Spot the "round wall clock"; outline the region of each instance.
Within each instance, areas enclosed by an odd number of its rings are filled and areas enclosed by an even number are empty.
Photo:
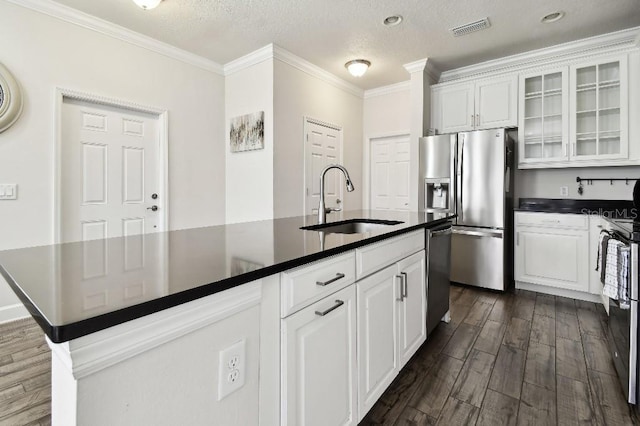
[[[2,132],[8,128],[19,118],[23,104],[21,90],[16,80],[6,67],[0,64],[0,132]]]

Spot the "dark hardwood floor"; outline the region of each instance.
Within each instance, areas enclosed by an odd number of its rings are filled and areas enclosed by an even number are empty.
[[[363,425],[570,425],[577,424],[622,425],[634,424],[628,406],[625,402],[607,347],[604,323],[606,316],[603,309],[595,304],[522,291],[499,294],[472,288],[453,286],[451,293],[451,324],[441,323],[362,422]],[[0,325],[0,426],[49,425],[51,404],[50,353],[40,328],[30,319]]]
[[[513,291],[502,294],[469,287],[453,286],[450,297],[452,321],[448,324],[441,323],[361,423],[361,425],[587,425],[627,425],[638,424],[625,400],[608,350],[605,332],[606,314],[601,305],[524,291]]]

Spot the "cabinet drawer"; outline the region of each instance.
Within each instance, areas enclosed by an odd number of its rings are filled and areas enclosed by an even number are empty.
[[[283,318],[320,299],[355,282],[355,252],[350,252],[302,266],[285,272],[281,274],[281,314]]]
[[[570,214],[548,213],[539,213],[517,212],[515,214],[515,221],[517,226],[532,226],[550,228],[576,229],[587,230],[588,228],[588,215],[584,214]]]
[[[421,229],[410,233],[388,239],[380,242],[356,249],[356,276],[359,279],[384,268],[412,254],[425,248],[425,230]]]

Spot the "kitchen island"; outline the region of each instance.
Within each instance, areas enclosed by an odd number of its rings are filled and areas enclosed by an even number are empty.
[[[418,254],[417,240],[422,240],[422,262],[424,266],[424,229],[445,223],[450,217],[430,214],[368,211],[352,211],[333,216],[334,221],[365,218],[402,222],[361,233],[341,234],[300,230],[316,221],[315,217],[297,217],[22,249],[0,252],[0,271],[46,333],[53,352],[53,424],[210,424],[213,418],[216,424],[286,424],[287,415],[280,398],[281,371],[285,371],[280,338],[287,317],[292,319],[305,304],[322,302],[321,297],[348,290],[348,286],[376,269],[357,268],[338,285],[315,295],[296,295],[298,269],[308,264],[322,272],[319,261],[348,265],[364,247],[379,247],[375,253],[388,253],[389,264],[399,261],[405,237],[421,230],[421,238],[413,237],[411,249]],[[229,391],[219,386],[226,372],[219,360],[219,352],[242,341],[242,383]],[[291,270],[288,291],[279,285]],[[356,407],[349,407],[352,425],[356,423]]]

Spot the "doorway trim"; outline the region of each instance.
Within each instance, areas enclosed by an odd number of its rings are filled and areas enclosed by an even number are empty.
[[[374,140],[391,138],[402,137],[411,137],[409,130],[402,131],[388,132],[370,135],[365,138],[363,153],[363,175],[365,176],[363,188],[363,205],[369,210],[371,210],[371,188],[372,184],[371,167],[371,146]]]
[[[307,189],[310,184],[306,181],[308,164],[307,151],[307,143],[306,136],[308,132],[308,124],[313,124],[325,127],[339,131],[340,136],[339,145],[339,149],[341,161],[344,162],[344,145],[343,141],[344,137],[343,126],[333,124],[307,116],[303,116],[303,133],[302,137],[303,145],[303,189],[302,196],[303,194],[302,208],[303,216],[307,215]],[[343,199],[343,193],[341,188],[341,199]]]
[[[54,158],[53,181],[53,242],[58,244],[61,240],[61,217],[62,199],[61,174],[62,160],[61,156],[62,148],[62,107],[65,99],[70,99],[145,113],[157,116],[159,133],[158,166],[158,186],[161,196],[158,205],[162,213],[159,222],[159,232],[167,231],[169,227],[169,214],[168,210],[169,202],[168,159],[168,110],[151,107],[132,102],[65,88],[55,87],[54,121]]]

